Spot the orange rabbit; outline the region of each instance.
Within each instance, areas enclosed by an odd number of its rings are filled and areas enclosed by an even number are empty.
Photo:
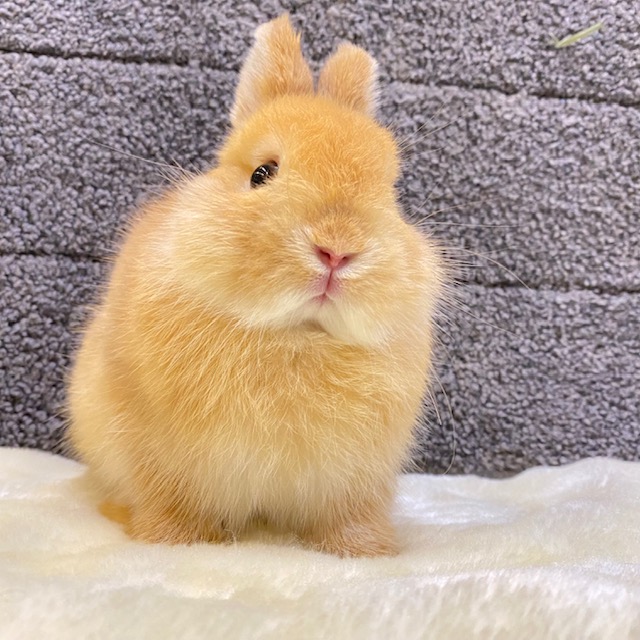
[[[219,154],[217,168],[180,184],[141,211],[128,232],[105,293],[84,336],[70,382],[70,443],[88,466],[104,497],[103,511],[123,521],[132,538],[153,542],[184,543],[222,540],[242,533],[256,518],[296,534],[311,547],[343,556],[374,556],[397,551],[389,515],[396,479],[412,443],[412,430],[428,380],[433,340],[433,316],[442,289],[443,271],[436,245],[401,218],[394,187],[398,174],[398,150],[392,135],[374,120],[377,85],[375,61],[359,47],[343,44],[323,67],[316,88],[287,15],[261,26],[241,73],[231,117],[233,129]]]

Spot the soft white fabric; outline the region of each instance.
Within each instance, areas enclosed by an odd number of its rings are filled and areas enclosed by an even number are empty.
[[[560,468],[535,468],[509,480],[410,475],[401,478],[396,517],[403,552],[396,558],[344,560],[306,550],[285,539],[276,540],[264,533],[234,545],[163,546],[134,543],[115,525],[98,514],[78,463],[36,451],[0,448],[0,637],[15,640],[26,638],[280,639],[549,638],[640,638],[640,465],[596,458]]]

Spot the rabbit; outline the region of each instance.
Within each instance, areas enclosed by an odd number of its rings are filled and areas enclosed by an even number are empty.
[[[232,127],[212,170],[184,180],[141,209],[126,232],[105,290],[82,336],[69,381],[69,443],[99,488],[102,513],[122,523],[132,539],[154,543],[222,542],[238,538],[259,520],[293,536],[309,548],[343,557],[393,555],[400,549],[390,515],[397,477],[411,450],[414,426],[433,370],[434,318],[442,295],[445,272],[437,243],[402,218],[395,186],[399,173],[399,148],[392,134],[375,120],[378,86],[376,61],[360,47],[345,43],[325,62],[316,85],[301,51],[300,38],[286,14],[259,27],[241,71],[230,118]]]

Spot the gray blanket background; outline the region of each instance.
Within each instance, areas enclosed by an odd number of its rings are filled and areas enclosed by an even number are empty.
[[[238,69],[257,25],[287,10],[304,33],[304,50],[318,64],[341,39],[363,45],[379,60],[382,76],[382,120],[407,140],[401,194],[407,213],[423,218],[464,268],[459,269],[458,301],[441,321],[440,382],[433,387],[438,409],[424,411],[431,433],[422,432],[415,460],[424,471],[504,475],[538,464],[557,464],[596,455],[640,460],[640,109],[640,9],[636,0],[562,1],[514,0],[335,2],[324,0],[285,3],[275,0],[228,2],[113,0],[92,3],[63,0],[3,0],[0,4],[0,444],[57,449],[63,428],[64,379],[86,304],[92,301],[105,274],[122,224],[138,202],[167,183],[159,167],[134,158],[203,169],[228,129],[227,116]],[[604,20],[602,31],[569,48],[549,47],[550,34],[561,37]]]

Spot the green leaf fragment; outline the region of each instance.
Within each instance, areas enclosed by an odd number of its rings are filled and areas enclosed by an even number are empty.
[[[552,36],[552,40],[551,43],[556,49],[563,48],[573,45],[587,37],[595,33],[601,29],[603,25],[603,21],[601,21],[583,30],[565,37],[560,40]]]

